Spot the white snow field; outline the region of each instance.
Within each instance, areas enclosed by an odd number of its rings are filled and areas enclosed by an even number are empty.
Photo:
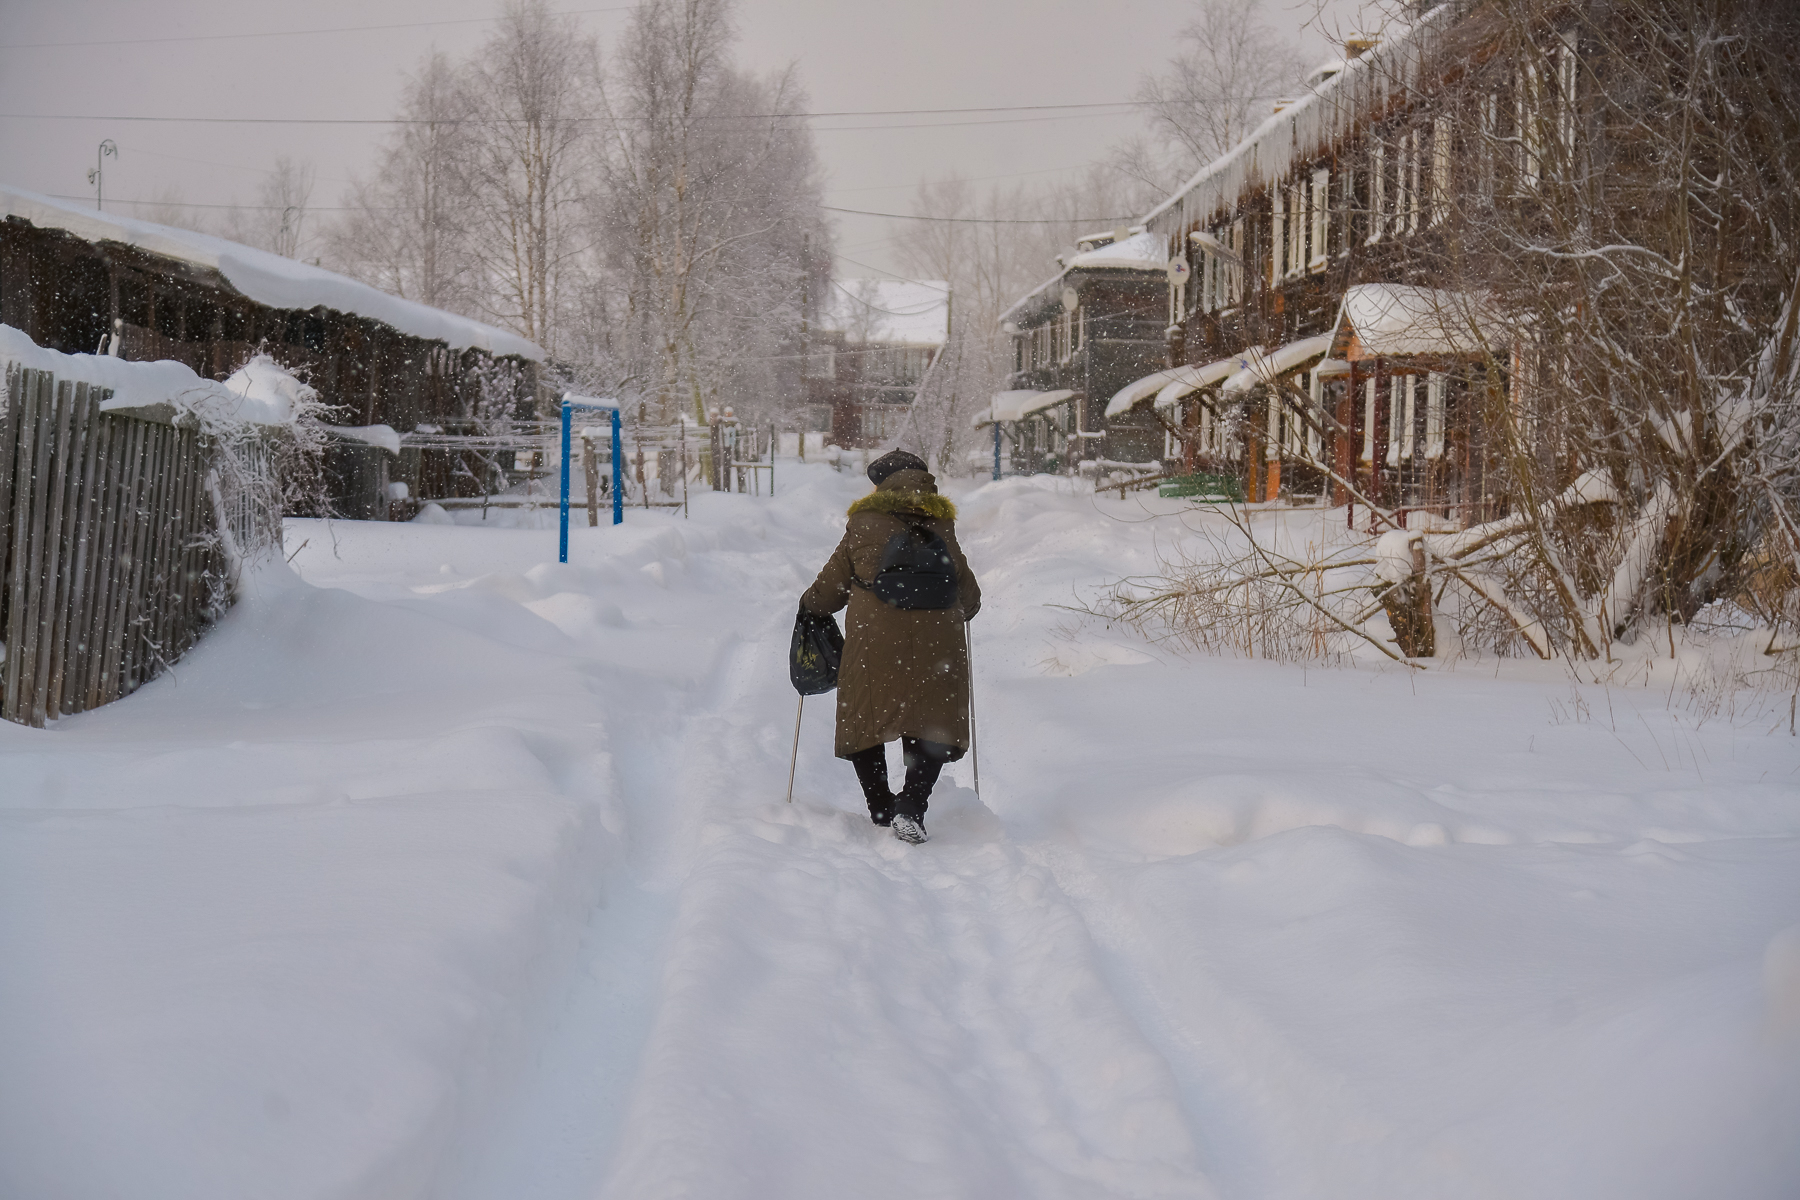
[[[831,697],[808,702],[793,805],[783,803],[796,700],[784,675],[793,608],[867,483],[816,464],[781,468],[777,499],[697,494],[691,517],[632,509],[623,527],[575,528],[571,565],[555,565],[555,528],[292,522],[293,572],[274,569],[177,670],[125,701],[39,731],[0,725],[0,1196],[8,1200],[806,1200],[1035,1197],[1675,1200],[1800,1196],[1800,743],[1788,735],[1786,704],[1698,723],[1666,685],[1575,689],[1555,666],[1472,661],[1423,672],[1177,656],[1053,606],[1114,577],[1146,570],[1180,526],[1147,517],[1157,503],[1079,495],[1051,480],[956,485],[962,539],[987,595],[974,626],[982,800],[966,758],[939,784],[926,845],[910,849],[868,823],[848,765],[831,758]]]

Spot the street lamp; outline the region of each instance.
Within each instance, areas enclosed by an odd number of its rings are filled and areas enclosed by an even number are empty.
[[[98,146],[96,167],[88,171],[87,179],[90,184],[96,187],[96,200],[97,210],[103,211],[103,179],[102,170],[104,158],[109,156],[117,158],[118,148],[111,139],[104,139]]]

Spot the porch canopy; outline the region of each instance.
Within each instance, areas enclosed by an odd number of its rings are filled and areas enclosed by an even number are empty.
[[[1333,345],[1333,334],[1324,334],[1295,341],[1284,345],[1271,352],[1252,351],[1244,355],[1244,366],[1225,381],[1222,390],[1226,395],[1242,395],[1265,383],[1272,383],[1325,356]]]
[[[987,410],[976,414],[972,422],[973,428],[983,428],[992,424],[1013,422],[1071,399],[1076,393],[1070,389],[1059,389],[1048,391],[1033,389],[1018,389],[995,393]]]
[[[1109,418],[1129,411],[1140,403],[1153,397],[1164,387],[1173,381],[1184,368],[1177,367],[1159,370],[1128,384],[1114,395],[1106,407],[1104,415]]]
[[[1156,395],[1153,407],[1159,409],[1170,407],[1179,400],[1195,391],[1213,386],[1241,368],[1241,358],[1234,356],[1203,365],[1191,365],[1175,368],[1173,380],[1166,384]]]
[[[1468,293],[1398,284],[1358,284],[1346,290],[1330,340],[1331,357],[1353,362],[1378,357],[1474,357],[1504,346],[1508,339],[1489,305],[1479,297]]]

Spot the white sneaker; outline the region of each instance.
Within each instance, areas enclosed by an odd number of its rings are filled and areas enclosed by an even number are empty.
[[[892,827],[895,837],[910,844],[921,844],[927,841],[927,834],[921,819],[902,814],[896,814],[892,821]]]

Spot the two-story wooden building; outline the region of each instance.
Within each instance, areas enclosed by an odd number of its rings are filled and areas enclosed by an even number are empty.
[[[1255,131],[1144,217],[1144,229],[1167,254],[1184,258],[1190,270],[1168,285],[1172,325],[1166,362],[1116,390],[1108,402],[1109,420],[1147,412],[1157,417],[1169,466],[1236,472],[1256,501],[1303,496],[1436,511],[1445,520],[1480,521],[1504,511],[1507,500],[1496,488],[1479,395],[1510,384],[1517,364],[1506,323],[1459,283],[1451,216],[1483,192],[1518,185],[1545,148],[1532,142],[1544,129],[1574,131],[1577,38],[1549,20],[1541,32],[1543,66],[1484,58],[1477,2],[1416,5],[1414,23],[1387,38],[1350,41],[1346,60],[1316,70],[1304,95],[1282,103]]]
[[[1139,228],[1091,234],[1080,239],[1074,253],[1061,260],[1059,272],[1022,298],[1002,315],[1002,331],[1011,337],[1014,364],[1006,388],[973,421],[978,429],[997,427],[1003,450],[1003,469],[1019,473],[1068,471],[1084,459],[1141,462],[1157,459],[1163,441],[1160,429],[1148,414],[1127,410],[1108,422],[1102,413],[1115,391],[1163,363],[1169,316],[1169,257],[1162,237]]]

